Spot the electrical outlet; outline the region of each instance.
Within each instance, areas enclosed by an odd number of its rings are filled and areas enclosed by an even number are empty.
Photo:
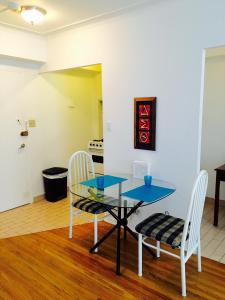
[[[32,128],[36,127],[36,120],[32,119],[33,120],[28,120],[29,127]]]

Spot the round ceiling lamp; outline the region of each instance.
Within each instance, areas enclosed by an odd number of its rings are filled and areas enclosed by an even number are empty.
[[[26,5],[28,6],[21,6],[20,9],[20,13],[23,19],[27,22],[33,25],[36,24],[41,23],[39,22],[43,21],[44,17],[47,13],[43,8],[36,6]]]

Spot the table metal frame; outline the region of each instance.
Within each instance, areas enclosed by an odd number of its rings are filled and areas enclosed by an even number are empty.
[[[117,224],[112,227],[89,251],[90,253],[94,253],[94,250],[100,246],[109,236],[111,236],[114,231],[117,230],[117,245],[116,266],[116,274],[119,275],[121,274],[120,270],[121,247],[121,227],[125,228],[124,229],[124,240],[126,240],[127,236],[127,232],[136,240],[138,240],[137,234],[136,234],[129,228],[128,223],[128,218],[145,202],[143,201],[139,201],[135,206],[131,208],[129,212],[127,212],[127,207],[117,207],[118,209],[118,215],[117,215],[112,211],[112,207],[106,204],[102,204],[110,215],[117,221]],[[154,252],[148,247],[144,245],[142,246],[155,258],[157,257],[156,256]],[[119,185],[119,197],[121,197],[121,182]],[[123,218],[121,213],[123,208],[124,211]]]

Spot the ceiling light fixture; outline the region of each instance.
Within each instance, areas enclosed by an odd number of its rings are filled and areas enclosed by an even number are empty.
[[[21,6],[19,10],[22,17],[25,21],[33,25],[36,24],[40,23],[44,18],[44,16],[48,13],[43,8],[36,6],[26,5],[28,6]]]

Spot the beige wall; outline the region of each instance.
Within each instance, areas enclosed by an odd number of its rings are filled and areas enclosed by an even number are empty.
[[[40,180],[40,173],[43,168],[59,165],[67,167],[69,157],[74,152],[78,150],[87,150],[88,141],[97,137],[98,138],[98,116],[95,112],[95,108],[97,101],[97,82],[95,73],[81,70],[76,71],[51,73],[40,75],[30,84],[24,92],[25,99],[29,102],[29,107],[27,107],[27,117],[37,119],[37,128],[32,129],[31,135],[30,150],[32,154],[32,164],[36,165],[32,172],[33,184],[33,191],[34,195],[38,195],[42,193],[42,183]],[[31,96],[35,94],[35,98]]]
[[[1,165],[0,178],[4,179],[4,185],[6,192],[6,196],[2,195],[2,199],[7,199],[12,183],[15,189],[15,184],[23,181],[24,176],[28,174],[30,180],[31,190],[28,186],[27,180],[23,189],[20,184],[17,191],[20,190],[22,196],[28,194],[35,196],[43,193],[43,187],[41,171],[46,168],[57,166],[67,167],[69,157],[74,152],[78,150],[87,150],[88,140],[98,137],[98,115],[95,111],[95,105],[97,111],[97,94],[99,93],[98,86],[97,73],[80,69],[75,71],[38,74],[38,69],[30,63],[30,65],[21,61],[13,62],[9,59],[0,61],[1,79],[2,88],[0,92],[1,112],[1,138],[2,152],[0,164]],[[20,137],[19,133],[21,129],[16,120],[20,119],[22,123],[30,119],[36,120],[36,128],[29,128],[29,137]],[[18,153],[17,149],[21,143],[25,143],[26,147],[23,152],[23,163],[26,164],[26,170],[17,167],[17,160],[21,165],[21,158],[22,152]],[[7,205],[1,204],[2,210],[7,209]],[[19,173],[20,181],[18,179],[18,174],[13,171],[16,169]],[[15,173],[15,183],[13,183],[12,177]]]
[[[209,177],[208,196],[214,198],[215,194],[215,188],[216,172],[213,170],[217,167],[225,163],[225,143],[224,139],[225,133],[225,56],[219,56],[217,57],[207,58],[206,62],[205,77],[204,105],[203,118],[202,147],[202,152],[201,167],[205,169],[209,172]],[[225,185],[221,183],[221,199],[225,199]]]
[[[103,104],[102,87],[102,72],[98,73],[96,77],[97,82],[97,98],[98,104],[97,102],[98,108],[98,126],[99,138],[103,138]]]

